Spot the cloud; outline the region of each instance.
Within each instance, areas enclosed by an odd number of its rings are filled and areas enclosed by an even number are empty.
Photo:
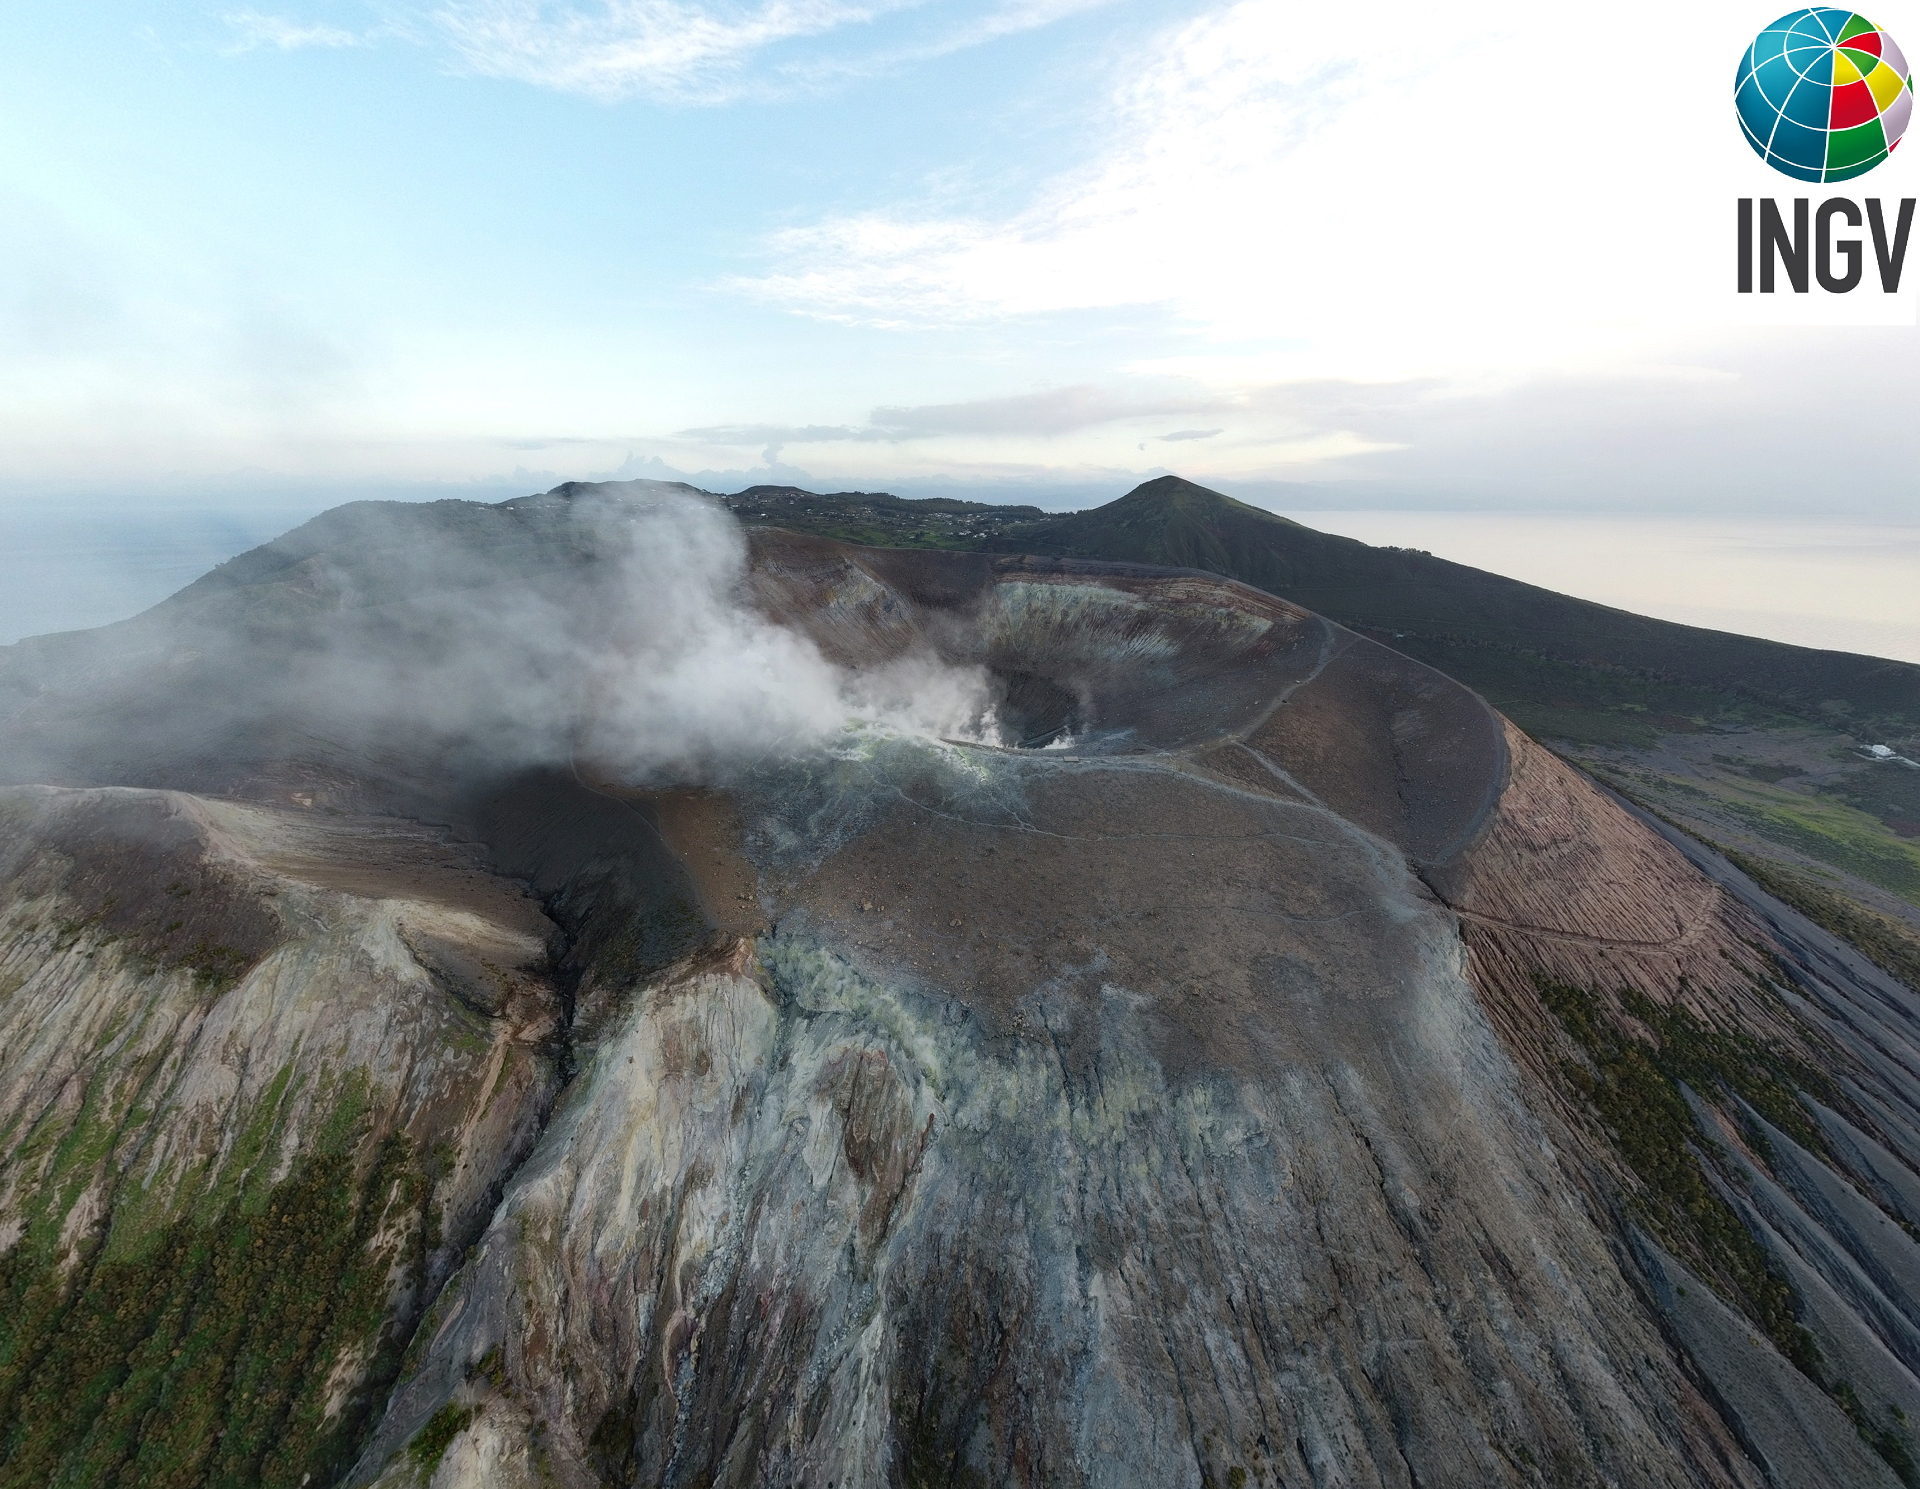
[[[1291,372],[1376,377],[1469,367],[1565,366],[1686,318],[1714,324],[1726,238],[1724,201],[1744,164],[1719,89],[1667,100],[1633,59],[1631,28],[1594,29],[1586,15],[1490,0],[1463,22],[1457,9],[1386,0],[1358,27],[1347,10],[1245,0],[1174,25],[1129,51],[1089,119],[1084,158],[1037,181],[1009,211],[957,212],[934,190],[788,227],[766,239],[767,269],[729,281],[735,292],[812,318],[882,328],[984,325],[1153,307],[1179,332],[1216,345],[1264,345]],[[1746,24],[1717,4],[1677,20],[1676,47],[1711,56]],[[1553,127],[1577,101],[1606,99],[1606,128]],[[1673,137],[1703,142],[1686,169],[1648,170]]]
[[[1078,486],[1128,448],[1143,454],[1153,442],[1179,445],[1188,464],[1210,477],[1297,478],[1306,466],[1323,476],[1356,456],[1381,454],[1399,447],[1399,429],[1431,427],[1428,405],[1466,394],[1437,378],[1370,382],[1342,379],[1290,379],[1221,390],[1190,376],[1138,377],[1130,385],[1083,384],[952,403],[875,407],[864,425],[744,423],[683,429],[672,438],[705,448],[763,448],[769,465],[784,446],[815,446],[806,463],[832,469],[834,480],[893,486],[903,479],[947,473],[975,484],[1018,472],[1023,482],[1044,468]],[[1230,428],[1233,438],[1210,445]]]
[[[1012,479],[1089,486],[1091,499],[1107,499],[1150,472],[1118,469],[1121,452],[1143,456],[1158,442],[1177,447],[1160,455],[1186,475],[1237,494],[1265,491],[1276,482],[1346,482],[1344,504],[1422,504],[1708,510],[1735,504],[1780,511],[1814,498],[1831,510],[1874,511],[1899,505],[1920,443],[1897,411],[1915,396],[1916,374],[1886,365],[1904,333],[1888,328],[1872,333],[1883,349],[1869,353],[1858,327],[1799,333],[1790,355],[1754,333],[1725,333],[1718,344],[1675,342],[1637,365],[1488,376],[1266,379],[1223,390],[1167,371],[1139,385],[1082,385],[944,404],[878,407],[862,425],[743,424],[682,431],[681,438],[758,450],[764,444],[815,445],[803,461],[826,481],[899,491],[939,475],[977,489]],[[1777,410],[1818,405],[1872,409],[1873,414],[1818,438]],[[1255,364],[1229,369],[1234,378],[1259,376]]]
[[[956,21],[935,26],[917,40],[846,55],[820,55],[787,65],[782,72],[792,84],[818,90],[839,81],[889,74],[916,63],[928,61],[1051,24],[1068,16],[1109,5],[1113,0],[1001,0],[978,15],[962,15]]]
[[[1129,394],[1089,384],[993,398],[934,405],[875,407],[866,426],[743,424],[721,425],[677,431],[675,438],[722,445],[803,444],[840,442],[895,443],[952,436],[1019,437],[1054,437],[1118,422],[1176,414],[1213,412],[1223,405],[1217,395]],[[1218,429],[1165,436],[1172,439],[1207,438],[1222,431]]]
[[[222,18],[237,34],[235,40],[226,50],[229,55],[243,54],[264,47],[287,51],[311,48],[336,49],[365,45],[368,39],[361,35],[332,25],[299,22],[284,17],[264,15],[253,10],[226,14]]]
[[[1052,436],[1124,420],[1200,411],[1215,400],[1178,395],[1128,394],[1086,384],[997,398],[936,405],[874,408],[870,423],[892,432],[896,438],[920,438],[938,435]]]
[[[1107,0],[1000,0],[981,13],[954,0],[762,0],[759,4],[687,0],[605,0],[590,8],[525,0],[447,0],[427,20],[466,71],[611,101],[637,96],[678,103],[707,104],[817,90],[852,77],[872,75],[1042,26]]]
[[[798,426],[763,424],[727,424],[678,431],[674,438],[718,445],[740,446],[797,443],[810,443],[882,439],[886,437],[882,431],[857,429],[852,427],[818,425]]]
[[[899,0],[863,4],[826,0],[773,0],[758,6],[723,8],[657,0],[612,0],[591,11],[527,0],[456,0],[436,11],[432,19],[461,62],[471,71],[610,100],[641,93],[682,99],[729,96],[741,87],[739,73],[748,59],[774,45],[872,22]]]
[[[1431,64],[1392,43],[1393,27],[1369,24],[1363,38],[1345,14],[1316,16],[1289,5],[1253,0],[1170,29],[1140,50],[1153,59],[1142,69],[1133,58],[1095,118],[1104,146],[1088,163],[1042,184],[1026,207],[1003,219],[943,216],[905,206],[843,216],[783,231],[770,241],[775,271],[734,282],[744,292],[826,318],[881,325],[944,324],[987,318],[1179,302],[1207,293],[1205,275],[1255,250],[1271,260],[1286,213],[1269,180],[1279,166],[1361,103]],[[1231,283],[1242,290],[1247,280],[1237,261]]]
[[[368,46],[385,37],[441,53],[455,72],[514,81],[609,102],[637,98],[690,106],[819,92],[1041,27],[1112,0],[995,0],[981,8],[958,0],[605,0],[577,5],[552,0],[395,0],[380,7],[383,23],[360,33],[322,22],[245,10],[221,17],[234,34],[228,56],[257,51]]]

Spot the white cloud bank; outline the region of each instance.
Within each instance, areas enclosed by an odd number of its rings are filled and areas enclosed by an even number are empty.
[[[1756,20],[1749,7],[1720,3],[1593,12],[1498,0],[1466,9],[1390,0],[1361,12],[1283,0],[1246,0],[1171,28],[1144,47],[1145,69],[1126,67],[1089,134],[1098,142],[1080,166],[1057,174],[1010,214],[956,214],[929,203],[902,202],[787,229],[771,240],[769,272],[733,281],[738,291],[807,315],[881,327],[943,326],[1148,306],[1162,308],[1202,344],[1191,355],[1143,359],[1138,371],[1180,371],[1231,384],[1299,375],[1360,377],[1505,373],[1628,356],[1650,330],[1729,323],[1732,197],[1784,186],[1752,157],[1733,124],[1731,89],[1736,62]]]

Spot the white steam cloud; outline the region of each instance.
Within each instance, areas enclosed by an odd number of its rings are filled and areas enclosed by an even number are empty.
[[[468,503],[350,504],[229,563],[140,618],[98,631],[39,638],[0,650],[0,779],[49,781],[226,780],[278,762],[305,761],[352,779],[471,779],[532,766],[572,766],[635,785],[718,784],[757,765],[823,752],[861,750],[880,736],[1001,744],[991,674],[920,651],[877,656],[871,665],[839,665],[799,628],[778,623],[752,605],[746,535],[722,507],[692,496],[633,483],[558,492],[492,507]]]
[[[952,665],[928,654],[911,654],[872,668],[853,670],[830,663],[811,639],[756,612],[746,600],[747,546],[738,524],[719,507],[691,498],[668,496],[600,518],[602,546],[617,555],[629,614],[623,632],[596,670],[594,709],[582,752],[636,779],[659,782],[710,779],[747,763],[830,748],[870,732],[1001,744],[987,669]]]

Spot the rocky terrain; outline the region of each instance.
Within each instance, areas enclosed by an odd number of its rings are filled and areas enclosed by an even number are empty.
[[[0,650],[0,1484],[865,1485],[1889,1485],[1920,1482],[1920,1010],[1913,991],[1705,848],[1608,794],[1438,671],[1284,600],[1210,574],[1077,559],[876,549],[684,512],[693,498],[634,483],[503,503],[344,508],[226,566],[134,622]]]

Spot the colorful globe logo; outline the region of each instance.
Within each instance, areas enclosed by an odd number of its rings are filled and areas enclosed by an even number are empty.
[[[1743,57],[1736,78],[1736,110],[1747,140],[1767,163],[1793,179],[1833,183],[1863,174],[1885,159],[1903,135],[1913,109],[1913,88],[1908,64],[1890,36],[1860,14],[1845,9],[1809,7],[1783,16],[1758,35]]]

